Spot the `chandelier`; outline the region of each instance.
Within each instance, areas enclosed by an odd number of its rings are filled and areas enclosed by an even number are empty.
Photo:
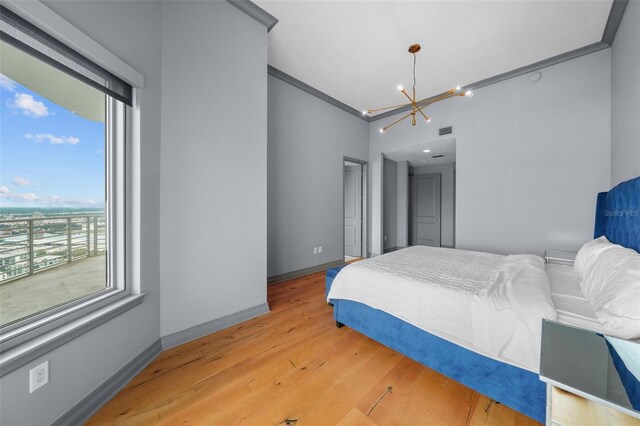
[[[410,117],[412,126],[416,126],[416,117],[419,113],[427,123],[430,121],[430,117],[426,115],[423,111],[426,107],[436,102],[457,96],[465,96],[470,97],[474,94],[469,90],[463,92],[459,86],[444,93],[433,97],[416,101],[416,75],[415,71],[416,67],[416,55],[422,47],[418,44],[412,44],[408,50],[413,56],[413,80],[412,95],[409,95],[403,86],[398,86],[399,91],[408,98],[409,102],[404,104],[396,105],[382,108],[365,110],[361,114],[366,115],[375,112],[411,106],[411,112],[400,118],[387,126],[380,129],[380,133],[384,133],[388,129],[398,123]]]

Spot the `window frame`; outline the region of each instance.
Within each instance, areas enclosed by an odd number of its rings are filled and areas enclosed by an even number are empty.
[[[22,18],[42,29],[51,36],[132,86],[132,99],[131,106],[126,108],[125,137],[126,170],[125,193],[126,258],[125,277],[129,294],[122,292],[98,295],[94,294],[92,300],[77,300],[73,306],[65,306],[66,310],[55,313],[49,310],[49,321],[33,319],[33,333],[19,333],[17,329],[13,330],[11,339],[5,337],[5,343],[0,343],[0,377],[21,367],[100,325],[143,303],[146,294],[142,292],[141,273],[141,162],[140,94],[144,86],[144,76],[124,61],[40,1],[3,0],[2,5]]]

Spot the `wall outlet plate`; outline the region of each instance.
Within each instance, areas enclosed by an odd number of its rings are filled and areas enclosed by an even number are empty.
[[[315,247],[313,249],[314,254],[318,254],[318,249],[319,248]]]
[[[32,393],[49,382],[49,361],[46,361],[33,368],[29,372],[29,392]]]
[[[319,246],[318,249],[318,253],[322,253],[322,246]]]

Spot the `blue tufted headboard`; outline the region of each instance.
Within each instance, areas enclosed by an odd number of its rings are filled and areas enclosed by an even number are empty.
[[[599,193],[597,197],[594,239],[604,235],[610,242],[633,249],[640,253],[640,176],[617,185],[607,192]]]

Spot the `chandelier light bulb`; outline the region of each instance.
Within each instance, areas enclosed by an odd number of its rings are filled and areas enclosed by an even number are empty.
[[[455,90],[458,91],[462,90],[461,89],[461,87],[460,86],[456,86]]]
[[[403,91],[404,89],[402,85],[398,85],[398,87],[397,87],[399,91]]]
[[[427,120],[428,124],[431,120],[431,119],[430,116]]]
[[[362,111],[362,115],[365,115],[369,112],[365,110],[366,111]]]
[[[432,151],[430,149],[426,149],[422,151],[425,153],[428,153]]]
[[[384,129],[382,128],[380,128],[379,131],[380,133],[384,133]]]
[[[469,97],[473,97],[473,92],[470,90],[469,90],[465,92],[465,96]]]

